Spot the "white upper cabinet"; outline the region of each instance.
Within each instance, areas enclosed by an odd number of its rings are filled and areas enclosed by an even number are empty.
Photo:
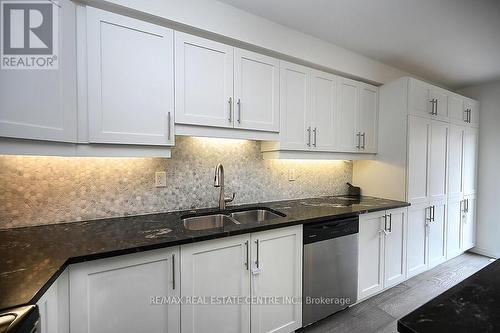
[[[283,149],[298,150],[303,150],[309,148],[312,143],[312,130],[309,124],[311,103],[310,102],[311,97],[310,86],[311,77],[309,69],[303,66],[281,61],[280,64],[280,99],[281,119],[280,144]]]
[[[465,109],[464,102],[464,98],[458,95],[452,94],[450,94],[448,98],[448,103],[450,119],[451,122],[457,124],[465,124],[467,121],[467,113]]]
[[[442,88],[436,87],[424,82],[411,78],[409,80],[409,95],[408,106],[410,114],[418,115],[441,120],[447,121],[449,120],[448,97],[448,92]]]
[[[335,134],[338,127],[337,107],[338,101],[337,97],[338,91],[338,77],[324,72],[316,71],[312,71],[311,79],[312,103],[311,113],[312,125],[312,148],[321,151],[333,151],[337,148]]]
[[[430,115],[438,119],[446,121],[449,120],[448,96],[448,92],[446,90],[436,87],[432,87],[431,92],[431,100],[433,100],[434,108],[434,113]]]
[[[175,31],[175,119],[176,123],[206,126],[227,127],[233,127],[233,119],[234,115],[233,108],[234,104],[233,95],[233,58],[234,48],[224,44]]]
[[[131,18],[94,8],[88,6],[87,11],[88,100],[89,143],[98,143],[161,145],[172,145],[174,141],[173,124],[174,118],[173,30]]]
[[[464,195],[476,194],[477,190],[477,167],[478,151],[478,147],[479,133],[477,128],[467,127],[465,132],[464,147]]]
[[[72,265],[69,272],[70,284],[70,332],[75,333],[110,333],[115,332],[132,333],[139,332],[180,333],[180,304],[157,304],[151,303],[151,297],[180,297],[179,270],[179,247],[169,248],[109,258]]]
[[[410,78],[409,83],[408,102],[409,114],[424,116],[429,116],[433,111],[433,104],[431,96],[431,86],[427,83]]]
[[[58,69],[20,70],[1,70],[0,77],[0,137],[67,142],[77,142],[77,108],[76,43],[75,4],[68,0],[58,1],[60,8],[56,9],[60,26],[58,32],[58,56],[59,62]]]
[[[234,48],[234,119],[234,127],[251,130],[261,130],[279,132],[279,61],[274,58],[241,49]]]
[[[358,82],[343,78],[339,80],[339,127],[337,132],[339,150],[345,152],[357,152],[361,146],[361,140],[359,131],[356,131],[357,127],[359,102],[359,94],[360,88]]]
[[[478,127],[479,125],[479,103],[475,101],[468,99],[466,99],[464,103],[464,108],[466,123],[473,127]]]
[[[359,111],[357,123],[358,123],[358,132],[360,132],[361,140],[360,148],[363,152],[372,153],[377,153],[378,131],[378,89],[377,87],[361,83],[359,103]]]

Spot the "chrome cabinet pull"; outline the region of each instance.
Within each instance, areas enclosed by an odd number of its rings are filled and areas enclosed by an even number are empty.
[[[387,231],[388,230],[387,225],[388,220],[388,216],[386,213],[383,218],[384,218],[384,231]]]
[[[356,134],[357,138],[357,143],[356,147],[357,149],[361,149],[361,132],[359,132]]]
[[[390,213],[389,216],[389,233],[392,233],[392,213]]]
[[[172,283],[173,289],[174,291],[176,286],[175,273],[175,254],[172,254]]]
[[[362,139],[363,137],[362,144],[361,148],[364,150],[365,150],[366,138],[366,134],[364,131],[361,135]]]
[[[471,109],[468,109],[468,123],[471,123]]]
[[[308,139],[307,146],[310,147],[311,147],[311,127],[308,127],[307,130],[308,135]]]
[[[241,123],[241,101],[239,97],[238,99],[238,103],[237,101],[238,109],[238,115],[237,122],[240,123]]]
[[[436,115],[437,117],[438,113],[438,101],[439,100],[435,99],[435,111],[434,115]]]
[[[430,114],[433,115],[434,115],[435,105],[435,99],[431,99],[433,100],[430,100],[430,102],[432,106]]]
[[[316,147],[317,147],[317,130],[316,126],[313,130],[313,146]]]
[[[229,116],[228,121],[231,122],[232,122],[232,97],[229,97],[228,104],[229,102]]]
[[[424,210],[426,211],[425,214],[426,215],[425,220],[429,222],[432,222],[432,206],[428,207]],[[427,211],[429,211],[429,217],[427,217]]]
[[[435,222],[435,207],[433,204],[432,209],[432,221]]]
[[[469,199],[466,199],[465,202],[465,208],[466,206],[465,210],[466,208],[465,212],[468,213],[469,211]]]
[[[167,137],[168,141],[171,141],[171,112],[168,112],[167,115]]]
[[[248,271],[249,269],[249,241],[247,241],[245,242],[246,250],[246,259],[245,266]]]
[[[255,240],[256,248],[256,259],[255,263],[257,268],[259,268],[260,263],[259,262],[259,240],[257,239]]]

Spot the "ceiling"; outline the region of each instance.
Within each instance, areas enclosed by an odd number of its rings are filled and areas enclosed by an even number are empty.
[[[250,0],[220,0],[220,1],[283,25],[372,58],[399,69],[451,88],[458,88],[500,79],[500,0]]]

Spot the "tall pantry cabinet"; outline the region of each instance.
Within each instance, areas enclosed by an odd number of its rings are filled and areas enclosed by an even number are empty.
[[[379,147],[377,159],[373,161],[358,161],[354,162],[353,181],[363,189],[363,194],[407,201],[412,204],[408,209],[407,246],[407,276],[411,277],[432,267],[473,247],[475,243],[475,218],[479,104],[477,102],[435,86],[412,78],[404,77],[380,87],[379,136]]]

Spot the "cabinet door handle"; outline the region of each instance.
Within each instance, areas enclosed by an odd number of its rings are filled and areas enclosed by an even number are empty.
[[[259,260],[259,240],[257,239],[255,240],[256,248],[256,259],[255,263],[257,268],[259,268],[260,263]]]
[[[433,115],[434,115],[435,103],[435,99],[431,99],[433,100],[430,100],[431,106],[431,110],[430,114]]]
[[[167,115],[167,132],[168,136],[167,137],[168,141],[171,141],[171,112],[168,112]]]
[[[365,150],[366,138],[366,134],[364,131],[361,135],[363,139],[362,140],[362,144],[361,148],[364,150]]]
[[[469,199],[466,199],[466,213],[470,212],[469,211]]]
[[[384,230],[386,231],[388,230],[387,225],[388,220],[388,216],[386,213],[383,218],[384,218]]]
[[[308,135],[308,139],[307,146],[310,147],[311,147],[311,127],[308,127],[307,130]]]
[[[176,287],[175,274],[175,254],[172,254],[172,287],[174,291]]]
[[[356,147],[357,149],[361,149],[361,134],[359,131],[356,135],[357,137],[357,143]]]
[[[471,109],[468,109],[468,123],[471,123]]]
[[[239,97],[237,104],[238,106],[238,115],[237,122],[240,123],[241,123],[241,101]]]
[[[248,271],[249,269],[249,241],[247,241],[245,242],[246,250],[246,259],[245,266]]]
[[[426,208],[425,211],[425,215],[426,215],[425,219],[426,221],[431,222],[432,220],[432,206],[430,206]],[[427,217],[427,211],[429,211],[429,217]]]
[[[389,216],[389,233],[392,233],[392,213],[390,213]]]
[[[313,146],[316,147],[317,147],[317,130],[316,126],[313,130]]]
[[[438,115],[438,101],[439,100],[435,99],[435,114],[433,115]]]
[[[228,121],[231,122],[232,122],[232,97],[229,97],[228,104],[229,102],[229,116]]]

